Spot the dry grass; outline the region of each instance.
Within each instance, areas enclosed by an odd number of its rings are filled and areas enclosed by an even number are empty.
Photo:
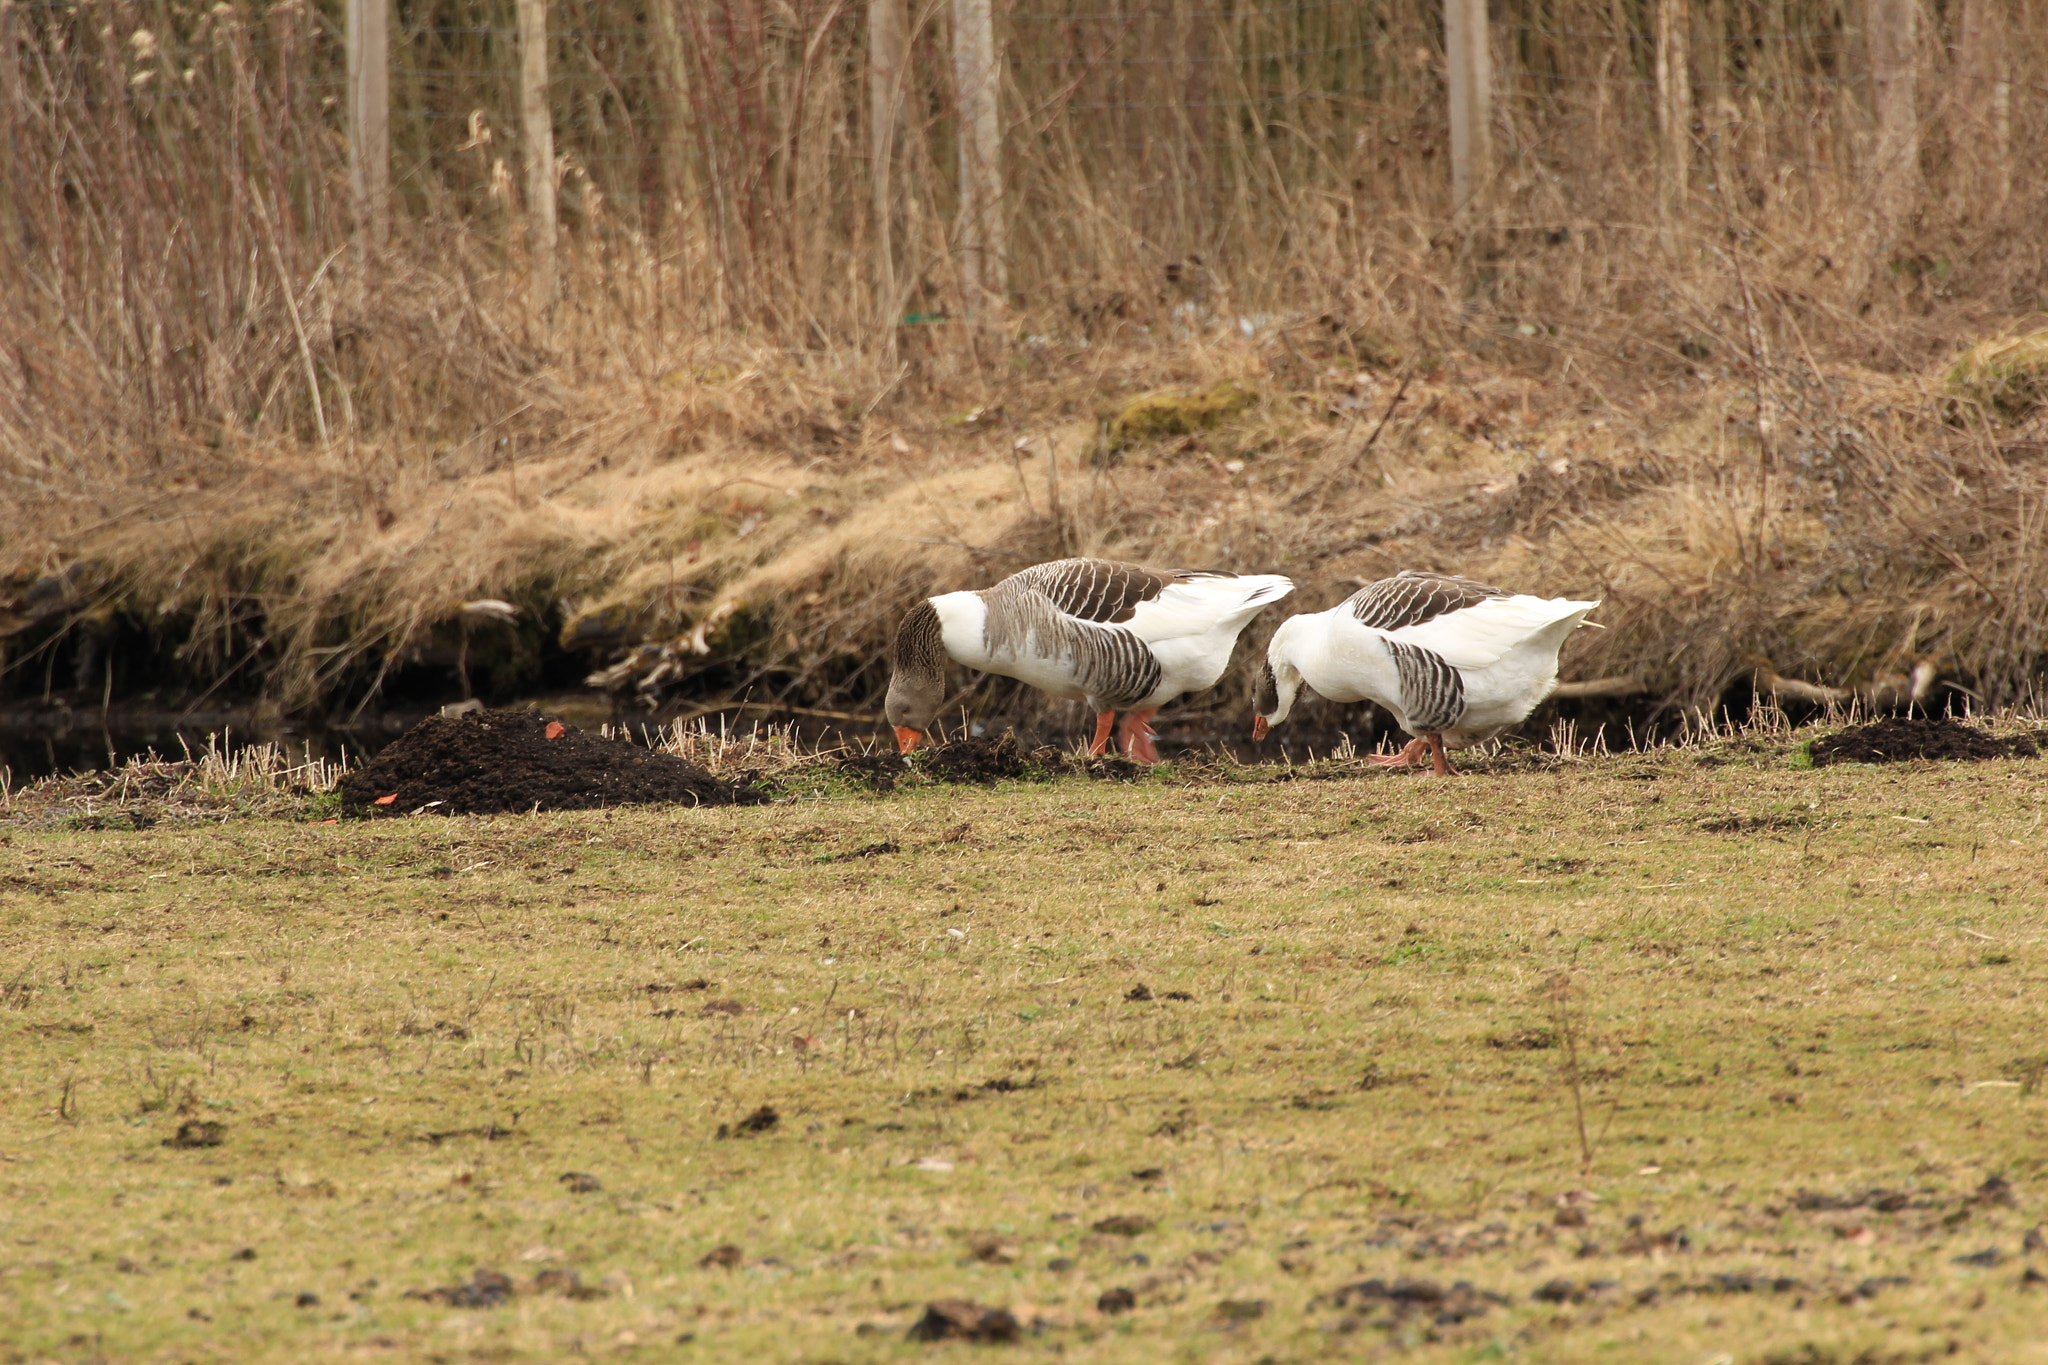
[[[13,1252],[0,1297],[4,1359],[666,1358],[681,1338],[706,1358],[893,1360],[926,1301],[962,1296],[1015,1311],[1027,1335],[989,1352],[1079,1360],[1475,1359],[2034,1360],[2042,1216],[2038,879],[2042,762],[1797,770],[1789,744],[1723,736],[1714,745],[1436,781],[1329,773],[1227,786],[1059,782],[738,809],[344,824],[0,832],[0,1165]],[[514,1297],[495,1308],[415,1298],[489,1269],[513,1278]],[[1343,1290],[1371,1279],[1474,1286],[1436,1306]],[[729,1135],[767,1105],[773,1127]]]
[[[295,757],[278,744],[237,745],[222,736],[210,735],[204,752],[175,759],[159,757],[133,758],[97,771],[49,776],[17,787],[12,772],[0,766],[0,820],[41,827],[146,829],[164,820],[220,822],[236,818],[306,818],[329,814],[338,803],[329,799],[347,769],[346,760],[332,761],[305,753]]]
[[[888,269],[871,219],[859,13],[837,5],[673,9],[674,31],[590,5],[564,12],[557,121],[566,163],[562,304],[542,318],[528,308],[506,56],[487,15],[408,12],[397,151],[404,191],[388,251],[364,248],[347,218],[332,28],[313,5],[222,6],[198,15],[152,0],[99,24],[73,8],[10,5],[0,144],[18,251],[0,256],[0,472],[14,516],[0,553],[6,694],[245,696],[306,714],[453,691],[460,659],[499,697],[565,673],[564,650],[640,700],[727,698],[866,714],[888,623],[914,595],[1068,550],[1282,569],[1302,579],[1305,607],[1398,563],[1440,563],[1541,591],[1602,592],[1616,626],[1574,664],[1640,680],[1666,709],[1711,706],[1754,670],[1869,691],[1924,658],[1993,706],[2024,698],[2043,657],[2041,412],[2025,383],[1957,393],[1933,377],[1982,338],[2037,327],[2044,275],[2036,190],[2010,169],[2036,163],[2044,132],[2026,100],[1996,141],[1946,98],[1927,102],[1920,184],[1904,226],[1879,223],[1856,43],[1833,8],[1787,7],[1772,34],[1740,7],[1700,11],[1692,67],[1700,132],[1679,194],[1650,129],[1640,33],[1591,2],[1500,12],[1502,173],[1470,230],[1453,230],[1443,188],[1435,9],[1425,5],[1013,15],[1011,292],[1000,321],[969,313],[956,279],[940,10],[913,6],[913,117],[899,135]],[[1149,389],[1255,389],[1252,412],[1105,464],[1100,422]],[[1927,89],[1964,73],[1945,11],[1919,56]],[[517,627],[465,628],[459,604],[485,596],[521,606]],[[2048,37],[2023,13],[1999,49],[2023,64]]]

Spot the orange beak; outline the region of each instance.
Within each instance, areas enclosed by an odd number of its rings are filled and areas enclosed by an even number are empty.
[[[899,753],[906,754],[914,750],[923,738],[923,732],[913,728],[905,727],[895,727],[895,733],[899,747]]]
[[[1252,726],[1252,737],[1255,742],[1263,740],[1269,731],[1269,725],[1264,717],[1255,715]]]

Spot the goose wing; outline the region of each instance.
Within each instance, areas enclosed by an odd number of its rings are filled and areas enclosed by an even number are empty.
[[[1489,600],[1512,596],[1506,590],[1458,576],[1418,570],[1403,570],[1393,576],[1364,586],[1344,603],[1360,623],[1375,630],[1392,631],[1418,626],[1449,613],[1463,610]]]
[[[1220,628],[1234,633],[1258,611],[1294,590],[1292,580],[1280,575],[1241,575],[1209,570],[1159,571],[1121,562],[1093,559],[1072,559],[1045,563],[1019,572],[1004,583],[1042,596],[1054,609],[1076,621],[1122,629],[1148,643],[1207,634]]]
[[[1128,563],[1090,558],[1074,558],[1047,562],[1017,572],[1001,585],[1031,590],[1045,597],[1057,611],[1078,620],[1100,624],[1127,623],[1141,604],[1156,599],[1175,576]]]
[[[1127,625],[1133,633],[1151,643],[1222,633],[1234,638],[1260,610],[1290,594],[1294,587],[1292,580],[1279,574],[1240,575],[1211,571],[1183,571],[1170,576],[1158,595],[1137,605]]]
[[[1466,606],[1429,617],[1421,622],[1384,632],[1393,641],[1438,655],[1452,667],[1472,671],[1488,668],[1516,646],[1552,626],[1592,610],[1598,602],[1540,598],[1527,595],[1502,595],[1483,598]]]

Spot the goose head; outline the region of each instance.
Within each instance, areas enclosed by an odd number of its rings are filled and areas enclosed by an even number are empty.
[[[1286,721],[1303,685],[1303,677],[1291,660],[1287,645],[1294,619],[1290,619],[1275,635],[1269,646],[1267,660],[1260,666],[1256,680],[1254,700],[1255,712],[1252,730],[1253,741],[1262,740],[1271,727]]]
[[[892,647],[892,674],[885,704],[885,715],[894,729],[901,754],[913,751],[933,722],[945,700],[947,656],[944,647],[941,620],[928,599],[911,610],[901,622]]]

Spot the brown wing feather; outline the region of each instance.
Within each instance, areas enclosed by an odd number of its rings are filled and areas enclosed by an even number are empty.
[[[1194,574],[1166,573],[1123,562],[1086,558],[1074,558],[1043,563],[1021,571],[1008,580],[1031,588],[1047,597],[1059,611],[1081,620],[1105,624],[1129,621],[1140,603],[1156,598],[1169,583]]]
[[[1390,631],[1421,624],[1449,612],[1459,610],[1488,599],[1510,596],[1506,590],[1458,576],[1404,569],[1392,577],[1369,584],[1347,600],[1355,618],[1368,627]]]

